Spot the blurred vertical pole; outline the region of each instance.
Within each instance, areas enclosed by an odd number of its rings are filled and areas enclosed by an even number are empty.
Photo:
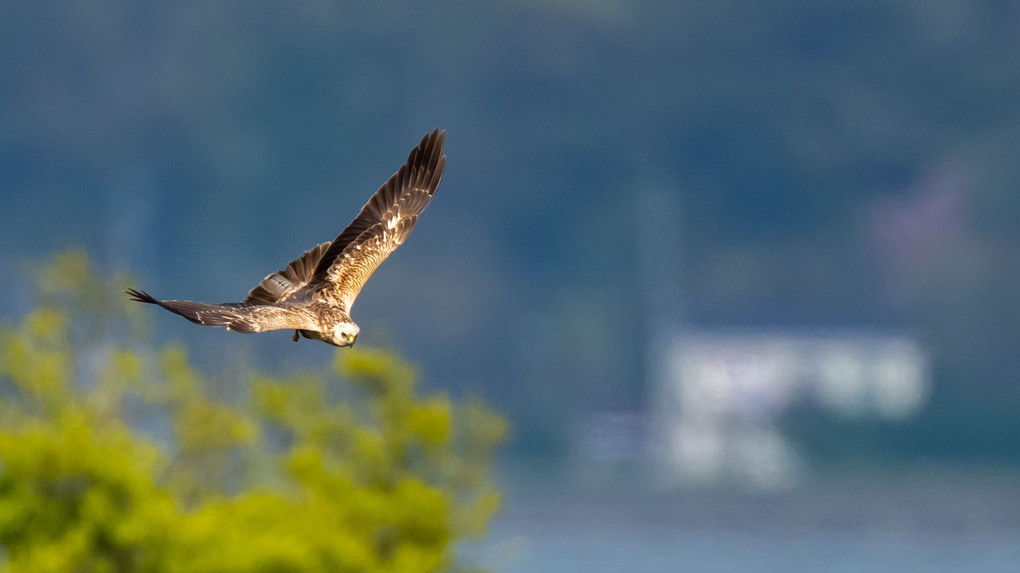
[[[124,165],[115,171],[106,186],[107,208],[103,258],[102,263],[113,271],[137,273],[141,268],[150,266],[153,259],[153,209],[155,190],[152,179],[147,169],[137,165]]]
[[[649,454],[656,463],[671,459],[670,450],[680,413],[675,376],[670,368],[672,354],[684,327],[685,308],[682,284],[682,235],[679,186],[658,174],[649,174],[638,181],[635,218],[638,252],[637,262],[640,285],[645,343],[644,393],[648,404],[649,424]]]
[[[665,333],[674,334],[682,322],[683,306],[681,279],[681,260],[682,250],[681,227],[678,186],[668,184],[663,177],[646,176],[638,185],[635,218],[638,237],[638,272],[642,287],[642,297],[647,333],[651,341]]]
[[[88,252],[90,261],[98,270],[99,276],[108,278],[116,273],[133,272],[142,260],[153,260],[145,250],[150,243],[153,185],[147,171],[137,166],[125,165],[115,169],[100,188],[104,199],[102,229],[95,252]],[[75,348],[75,374],[79,382],[89,383],[99,379],[110,361],[119,339],[126,334],[122,329],[114,328],[116,313],[107,312],[117,299],[124,297],[123,293],[104,287],[104,292],[91,303],[103,305],[93,320],[89,320],[88,334],[79,338]]]

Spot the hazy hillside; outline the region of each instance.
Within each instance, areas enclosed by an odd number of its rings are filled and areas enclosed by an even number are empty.
[[[1020,144],[1020,12],[1012,3],[898,0],[846,2],[661,1],[372,3],[371,7],[307,0],[271,6],[237,2],[162,5],[109,0],[96,5],[62,1],[7,3],[0,13],[0,272],[8,285],[22,261],[80,244],[110,268],[131,270],[158,297],[237,300],[262,277],[341,229],[427,130],[448,129],[446,179],[413,237],[375,276],[354,311],[367,341],[394,344],[420,365],[427,383],[441,381],[455,393],[479,392],[517,419],[517,448],[544,451],[559,449],[565,428],[593,409],[643,409],[644,342],[651,321],[641,252],[675,230],[662,255],[679,271],[676,295],[685,320],[694,325],[882,326],[917,331],[933,353],[936,390],[927,413],[909,427],[860,429],[879,454],[972,456],[1020,462],[1018,426],[1020,353],[1020,168],[1015,156]],[[251,359],[280,370],[331,356],[325,345],[291,344],[286,334],[247,338],[195,327],[169,315],[156,319],[165,337],[189,340],[201,359],[227,367]],[[11,315],[27,309],[26,290],[11,286],[0,310]],[[648,221],[671,208],[677,215],[656,226]],[[825,436],[817,427],[793,424],[794,431]]]

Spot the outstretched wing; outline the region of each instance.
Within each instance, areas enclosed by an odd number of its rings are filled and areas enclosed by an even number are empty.
[[[285,269],[269,275],[264,278],[261,283],[250,291],[244,302],[254,304],[276,304],[288,298],[311,281],[318,263],[330,247],[330,242],[325,242],[318,245],[287,265]]]
[[[441,182],[446,158],[442,152],[446,133],[436,130],[422,138],[420,144],[411,151],[407,161],[369,200],[358,215],[332,243],[320,260],[314,274],[313,281],[321,280],[329,283],[330,294],[348,312],[365,283],[378,266],[404,241],[414,228],[419,214],[425,209]]]
[[[310,314],[302,309],[240,303],[208,304],[190,301],[176,300],[158,300],[147,293],[136,289],[128,289],[127,292],[135,301],[157,305],[200,325],[224,327],[231,331],[251,333],[287,329],[314,329],[318,328]]]

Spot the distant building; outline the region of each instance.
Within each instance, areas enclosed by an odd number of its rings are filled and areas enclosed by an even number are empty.
[[[775,426],[776,419],[793,404],[809,401],[833,415],[852,417],[869,415],[898,420],[915,414],[924,406],[930,387],[927,355],[918,343],[908,336],[858,330],[811,332],[784,330],[760,330],[752,331],[692,331],[660,341],[650,406],[651,454],[664,469],[666,478],[681,482],[714,482],[731,478],[756,488],[779,488],[796,482],[804,463]]]
[[[816,404],[820,414],[850,417],[873,416],[895,420],[915,415],[924,406],[930,390],[929,359],[921,345],[909,335],[869,329],[798,330],[794,329],[741,329],[713,330],[690,327],[685,313],[681,261],[683,251],[679,186],[667,176],[648,174],[636,183],[634,218],[639,257],[637,261],[648,337],[647,374],[648,410],[644,412],[612,412],[595,414],[581,430],[580,450],[587,459],[596,461],[651,460],[664,470],[661,475],[667,484],[735,481],[754,488],[773,489],[797,483],[806,463],[777,428],[778,420],[793,404]]]

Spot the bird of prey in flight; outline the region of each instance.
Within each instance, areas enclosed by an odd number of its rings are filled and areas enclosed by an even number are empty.
[[[295,342],[299,336],[322,341],[340,347],[354,345],[361,329],[350,317],[351,307],[363,286],[379,265],[406,240],[441,182],[446,158],[443,152],[445,133],[438,130],[424,136],[411,152],[406,163],[370,198],[356,218],[332,241],[319,244],[279,271],[267,276],[251,291],[243,302],[211,304],[179,300],[159,300],[140,290],[130,289],[126,291],[134,300],[157,305],[200,325],[224,327],[231,331],[250,333],[293,329]]]

